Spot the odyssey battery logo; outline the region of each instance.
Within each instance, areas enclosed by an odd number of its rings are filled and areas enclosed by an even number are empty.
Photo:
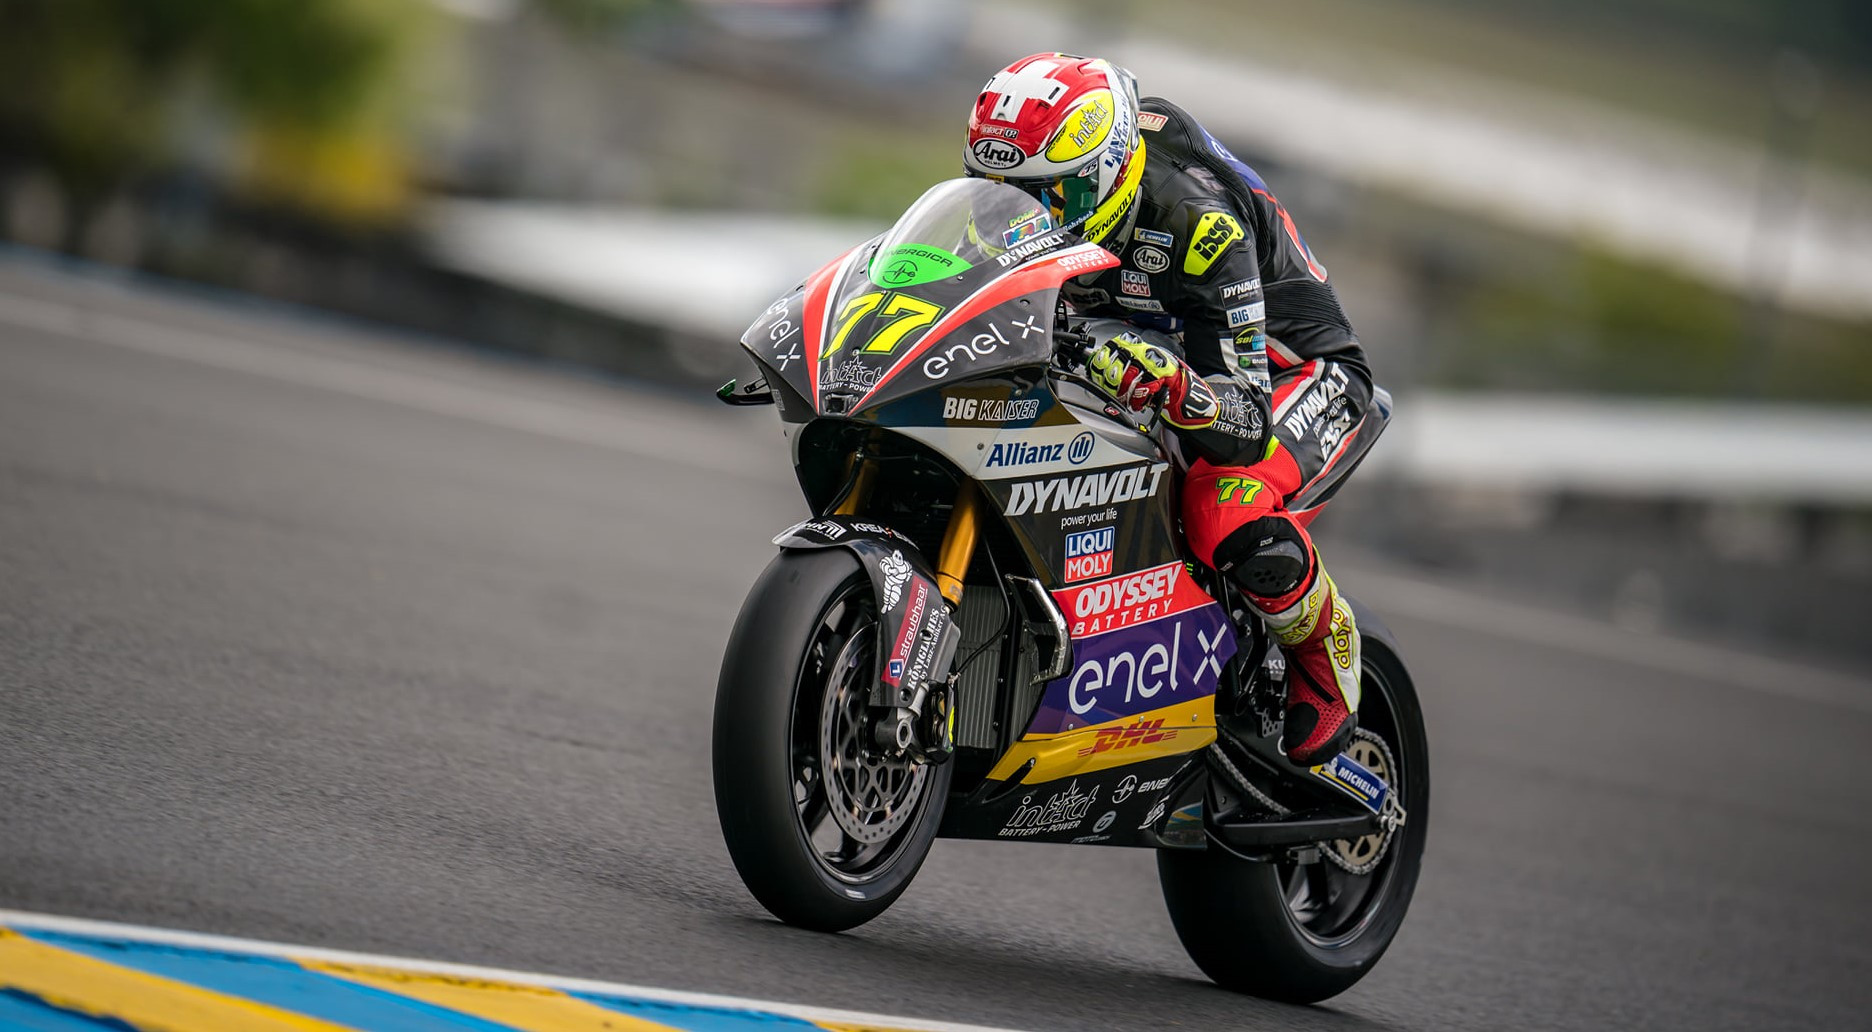
[[[1106,527],[1098,529],[1070,534],[1065,538],[1065,581],[1072,582],[1109,575],[1112,569],[1113,557],[1114,527]]]

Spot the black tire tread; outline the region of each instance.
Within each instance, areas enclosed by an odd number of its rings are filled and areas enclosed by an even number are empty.
[[[1214,847],[1201,850],[1162,850],[1158,855],[1160,881],[1172,922],[1189,956],[1207,976],[1224,988],[1280,1002],[1312,1004],[1342,993],[1363,978],[1386,952],[1402,923],[1415,887],[1427,834],[1429,779],[1426,742],[1416,692],[1388,634],[1381,631],[1365,640],[1366,663],[1379,667],[1392,687],[1400,731],[1414,740],[1393,745],[1413,759],[1408,822],[1392,842],[1396,865],[1374,924],[1341,949],[1327,950],[1302,937],[1289,916],[1277,864],[1249,862]]]
[[[731,859],[748,890],[771,914],[791,925],[828,932],[850,929],[883,913],[908,886],[934,839],[949,778],[949,766],[937,767],[925,790],[935,795],[913,827],[911,845],[877,881],[857,886],[846,885],[823,871],[797,824],[789,743],[795,681],[814,632],[829,603],[852,579],[865,577],[857,557],[842,549],[782,551],[756,581],[731,632],[718,683],[713,729],[712,766],[718,816]]]

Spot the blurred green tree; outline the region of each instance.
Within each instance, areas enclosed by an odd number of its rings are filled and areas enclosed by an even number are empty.
[[[232,123],[239,140],[236,179],[265,195],[348,217],[379,217],[400,205],[408,183],[397,123],[397,77],[433,16],[423,0],[0,0],[0,143],[28,162],[45,165],[65,188],[76,212],[67,229],[74,239],[99,201],[168,157],[179,106],[185,96],[203,97]]]

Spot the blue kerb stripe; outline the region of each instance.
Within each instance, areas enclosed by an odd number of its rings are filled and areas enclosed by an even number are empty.
[[[782,1032],[789,1029],[818,1029],[813,1023],[792,1016],[762,1012],[698,1007],[679,1004],[647,1001],[590,993],[575,992],[569,995],[630,1016],[692,1032]]]
[[[513,1032],[508,1027],[428,1003],[306,969],[287,960],[272,957],[86,937],[47,931],[19,929],[22,934],[96,959],[342,1025],[379,1032],[430,1032],[439,1028],[474,1030],[478,1032]]]
[[[9,1032],[103,1032],[110,1029],[124,1030],[129,1027],[113,1021],[98,1021],[38,1002],[35,998],[15,990],[0,989],[0,1029]]]

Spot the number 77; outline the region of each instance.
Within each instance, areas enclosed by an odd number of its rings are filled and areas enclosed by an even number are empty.
[[[908,295],[885,292],[870,292],[853,298],[846,302],[839,315],[839,324],[830,345],[822,355],[822,359],[829,358],[841,349],[858,323],[875,312],[888,319],[859,350],[868,353],[891,353],[899,346],[907,335],[916,330],[931,325],[944,311],[942,306]]]

